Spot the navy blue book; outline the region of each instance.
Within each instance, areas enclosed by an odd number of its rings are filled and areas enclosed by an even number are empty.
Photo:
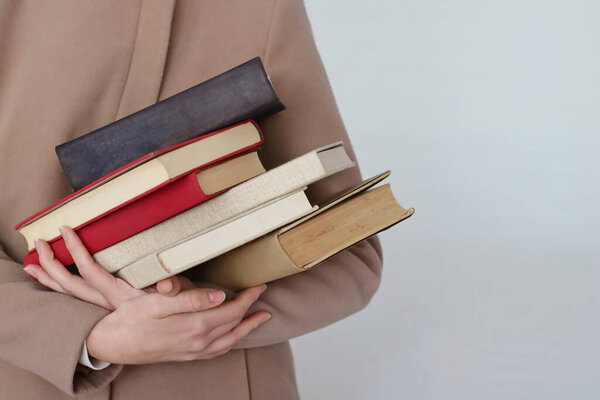
[[[268,78],[260,59],[256,57],[230,70],[117,121],[58,146],[55,149],[63,169],[72,188],[76,191],[99,179],[117,169],[147,154],[247,119],[254,119],[284,110],[285,107],[276,94]]]

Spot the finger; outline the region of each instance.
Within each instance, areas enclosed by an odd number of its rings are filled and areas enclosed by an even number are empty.
[[[139,296],[141,292],[129,285],[125,285],[94,261],[92,257],[81,241],[77,234],[71,229],[67,227],[60,227],[60,231],[66,246],[72,257],[78,270],[87,283],[100,292],[106,299],[110,303],[117,306],[122,302],[131,298]]]
[[[82,278],[71,273],[66,269],[62,263],[55,258],[51,247],[46,241],[38,240],[35,243],[40,259],[40,268],[55,282],[62,288],[61,292],[69,294],[82,300],[109,309],[114,309],[103,295],[97,290]]]
[[[173,316],[173,322],[180,326],[185,326],[189,329],[203,335],[210,335],[215,337],[226,332],[237,325],[243,318],[249,308],[266,288],[265,284],[260,286],[249,288],[239,293],[235,299],[224,303],[219,306],[196,313],[186,313]]]
[[[245,319],[235,327],[212,342],[204,352],[220,354],[227,351],[237,344],[250,333],[264,323],[271,319],[271,315],[267,312],[262,311],[251,315]]]
[[[39,266],[33,264],[25,267],[25,272],[30,276],[43,285],[57,292],[65,293],[64,289],[56,282]]]
[[[248,310],[257,300],[266,289],[266,285],[261,285],[246,289],[238,294],[234,299],[225,303],[217,309],[207,311],[201,316],[197,316],[206,319],[208,325],[216,328],[216,327],[234,322],[237,323],[242,320]]]
[[[73,259],[76,264],[91,264],[95,263],[95,262],[77,234],[69,227],[61,226],[59,230],[64,240],[66,246]]]
[[[196,287],[190,280],[184,277],[180,276],[173,276],[160,281],[156,284],[156,288],[157,292],[163,295],[170,296],[174,296],[183,291],[192,289]]]
[[[49,271],[55,267],[62,265],[59,261],[55,259],[54,254],[51,248],[46,241],[38,239],[34,241],[36,251],[37,251],[39,258],[39,264],[40,268],[44,270],[48,276],[52,277]],[[60,285],[56,279],[52,278],[56,284]],[[61,291],[64,292],[64,290],[61,286]]]
[[[66,269],[62,263],[55,258],[52,249],[48,243],[42,240],[37,240],[35,244],[37,250],[40,257],[40,266],[50,277],[64,289],[64,292],[69,293],[81,298],[80,296],[86,292],[93,291],[98,292],[80,277],[74,275]]]
[[[54,291],[70,295],[79,299],[99,306],[108,309],[112,310],[114,309],[99,292],[90,287],[82,288],[78,285],[74,285],[74,289],[72,288],[68,290],[64,289],[64,286],[70,287],[66,284],[61,285],[57,282],[40,266],[32,264],[25,267],[26,272],[34,277],[38,282]],[[80,277],[73,277],[79,279],[85,283]]]
[[[207,310],[220,305],[225,299],[225,293],[221,290],[198,288],[182,291],[176,295],[171,297],[158,294],[151,294],[143,299],[149,302],[149,309],[152,315],[157,318],[164,318],[174,314],[190,313]]]

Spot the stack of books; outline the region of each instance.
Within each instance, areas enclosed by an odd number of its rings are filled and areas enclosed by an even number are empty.
[[[402,208],[394,198],[389,185],[371,188],[390,174],[383,173],[341,193],[323,204],[311,204],[305,193],[307,185],[355,165],[340,142],[319,148],[268,171],[262,165],[257,151],[265,139],[255,120],[285,109],[274,91],[258,57],[220,75],[129,116],[57,147],[56,152],[74,193],[28,218],[14,227],[26,238],[29,250],[24,265],[40,263],[34,242],[41,238],[49,243],[57,259],[67,266],[74,263],[58,230],[61,225],[73,228],[98,263],[136,288],[142,288],[197,266],[203,279],[237,290],[307,270],[321,261],[411,216],[414,210]]]

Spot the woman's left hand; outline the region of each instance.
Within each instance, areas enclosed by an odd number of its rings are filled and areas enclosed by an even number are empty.
[[[74,275],[59,261],[55,258],[51,247],[43,240],[36,240],[36,249],[39,255],[40,265],[31,264],[25,267],[25,272],[45,286],[56,291],[76,297],[82,300],[113,311],[123,302],[132,298],[140,296],[149,292],[157,292],[169,296],[173,296],[184,290],[194,288],[194,284],[186,278],[178,276],[168,278],[161,281],[154,286],[143,290],[135,289],[126,282],[112,275],[94,260],[77,235],[71,228],[61,227],[60,231],[67,248],[70,253],[81,276]]]

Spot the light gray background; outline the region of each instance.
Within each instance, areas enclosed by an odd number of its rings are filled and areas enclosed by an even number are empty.
[[[599,295],[600,183],[600,2],[540,0],[499,1],[467,0],[371,1],[305,0],[315,35],[343,116],[365,177],[392,168],[391,184],[401,204],[417,208],[416,216],[381,235],[385,250],[384,280],[378,294],[364,311],[337,324],[294,341],[299,383],[304,399],[544,399],[600,399],[600,299]]]

